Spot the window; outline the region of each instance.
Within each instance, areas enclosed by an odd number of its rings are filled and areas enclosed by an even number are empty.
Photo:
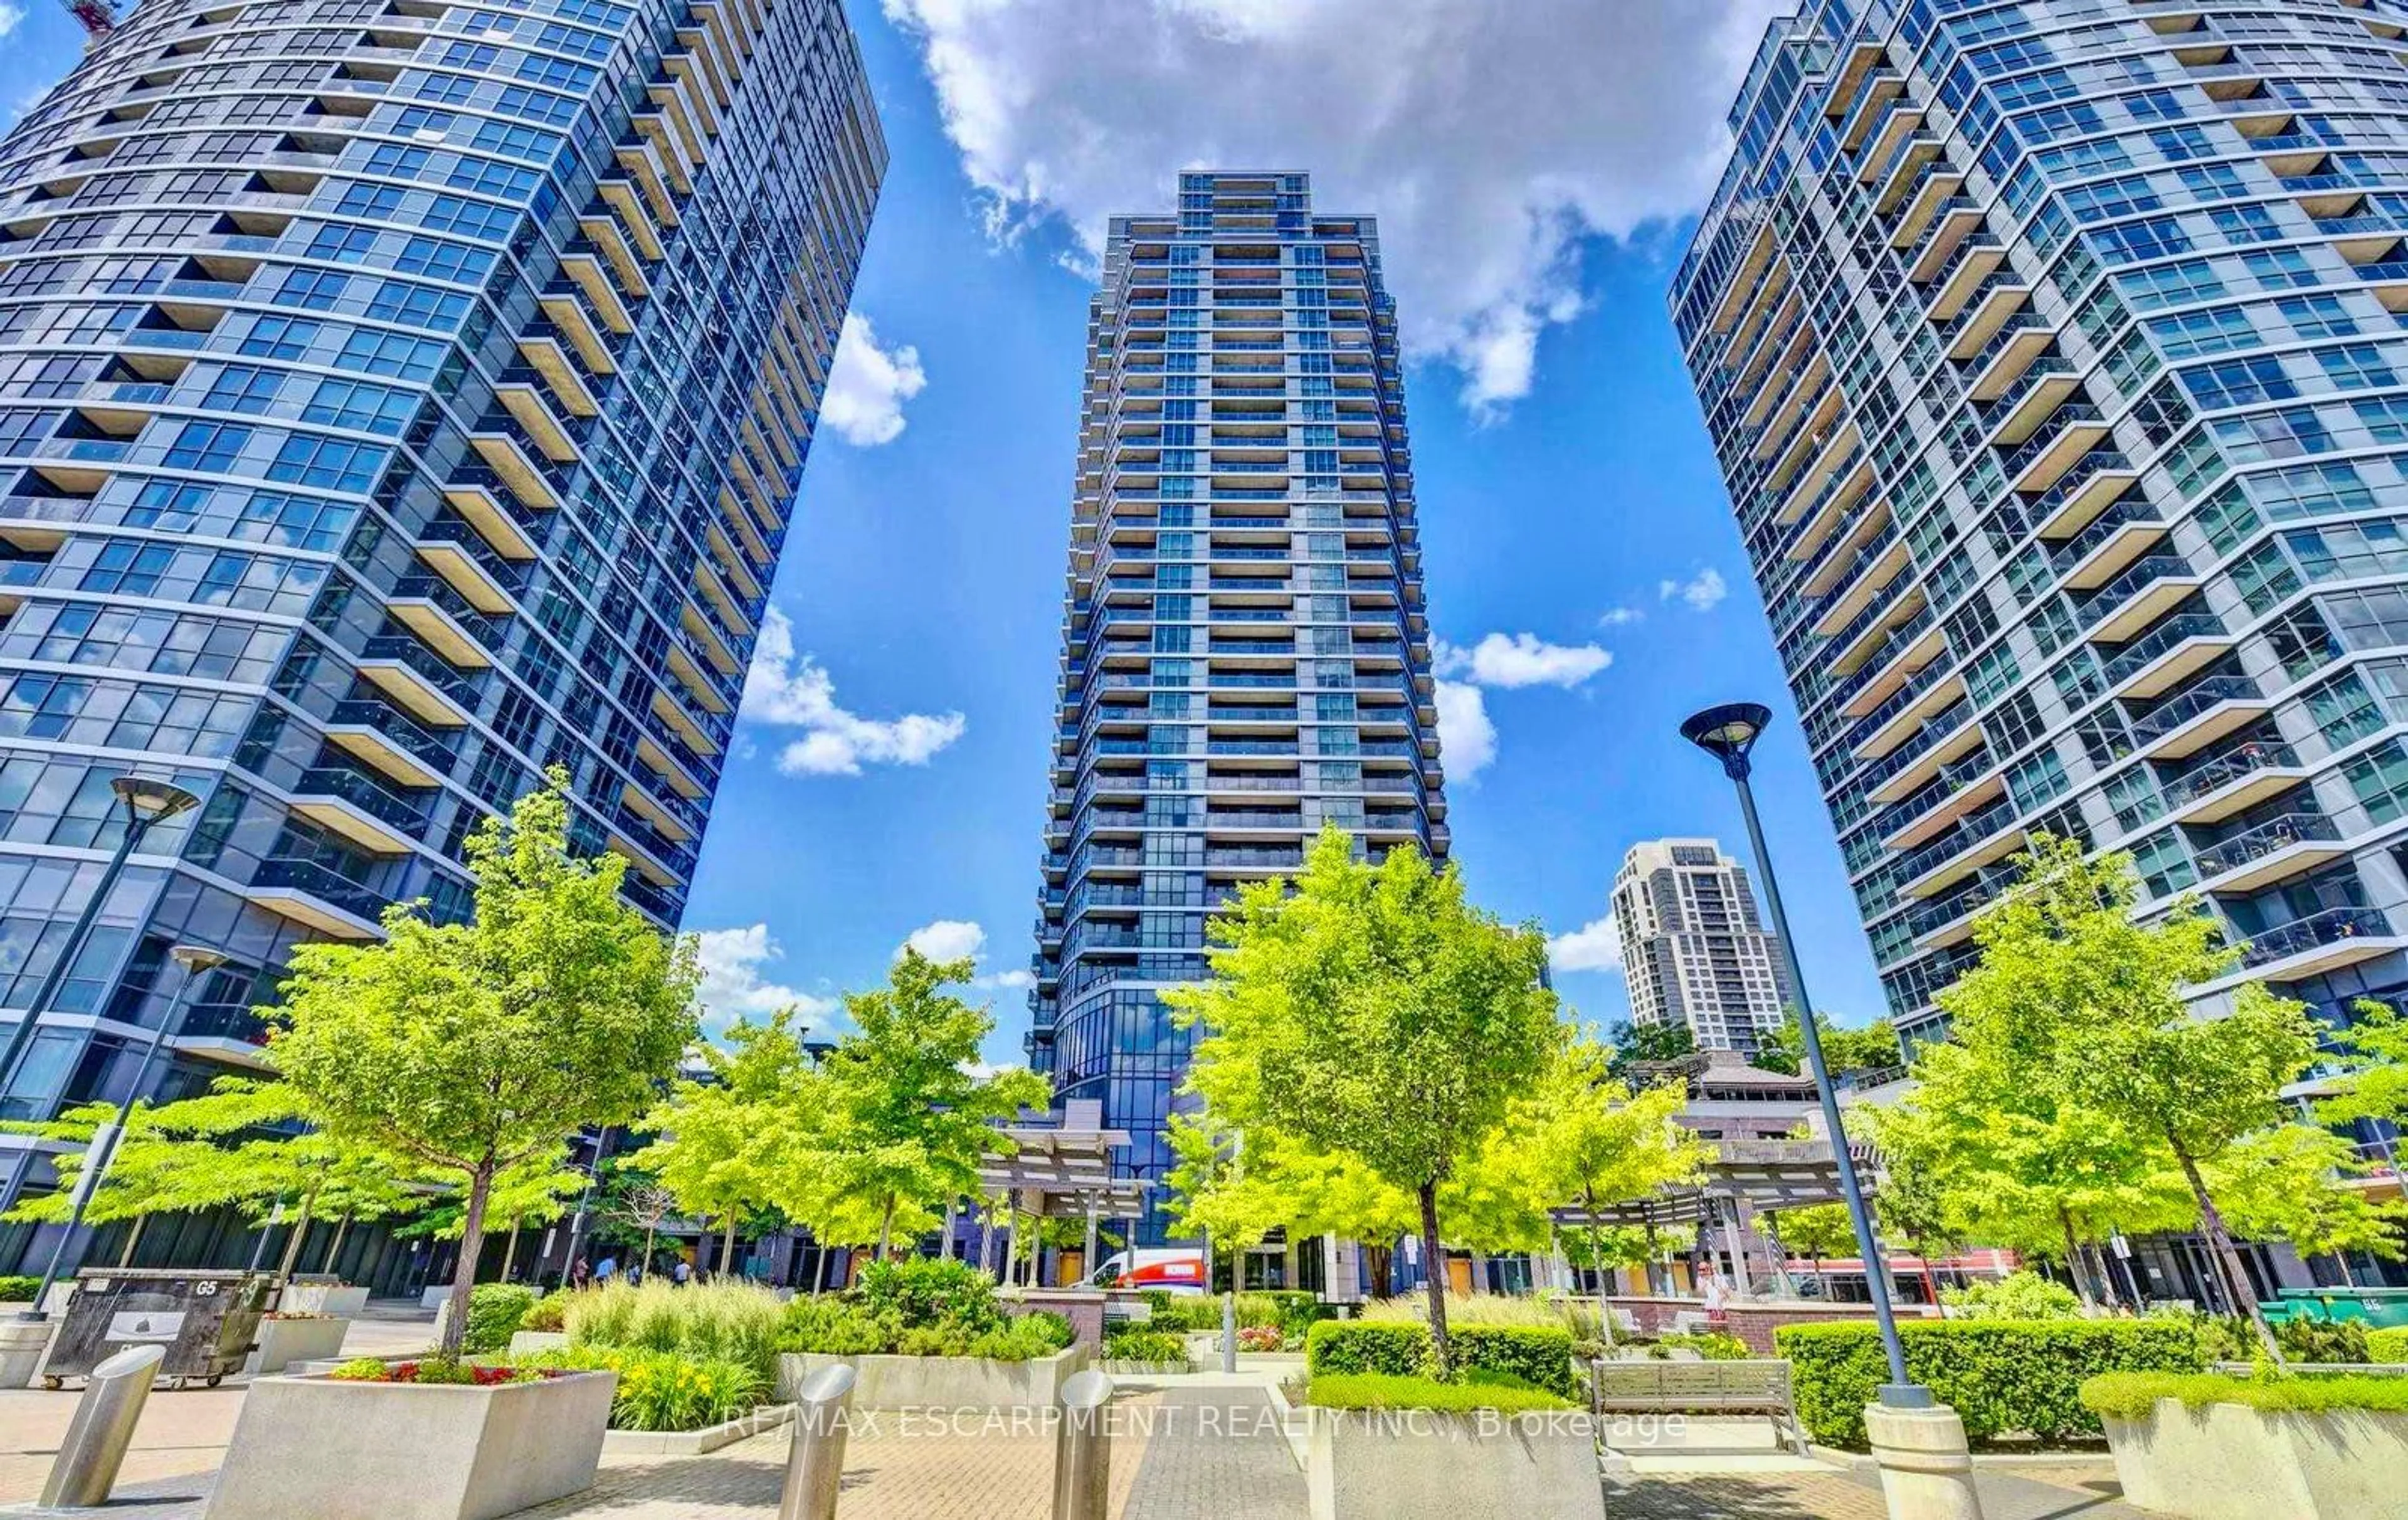
[[[2383,350],[2371,343],[2352,343],[2317,351],[2315,356],[2337,389],[2345,390],[2371,389],[2397,385],[2398,378]]]
[[[2255,343],[2257,334],[2245,311],[2239,307],[2229,306],[2190,311],[2152,321],[2148,327],[2169,358],[2180,359],[2219,352]]]
[[[251,428],[223,423],[186,423],[165,453],[165,464],[178,468],[222,472],[229,470],[251,437]]]
[[[2218,409],[2293,397],[2299,394],[2296,386],[2287,377],[2279,359],[2272,355],[2258,354],[2182,372],[2182,380],[2197,403],[2202,409]]]

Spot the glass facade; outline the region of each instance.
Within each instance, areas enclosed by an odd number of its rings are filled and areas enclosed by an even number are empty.
[[[1383,285],[1373,220],[1315,213],[1303,174],[1182,173],[1176,213],[1112,220],[1099,293],[1091,306],[1080,466],[1073,509],[1061,696],[1027,1050],[1064,1098],[1100,1098],[1107,1126],[1132,1132],[1127,1170],[1157,1180],[1170,1165],[1164,1129],[1191,1045],[1158,998],[1159,989],[1206,976],[1205,921],[1238,883],[1296,869],[1305,843],[1328,823],[1350,831],[1370,857],[1406,841],[1442,860],[1448,845],[1395,308]],[[1139,1239],[1159,1240],[1163,1222],[1150,1216]]]
[[[1633,1023],[1643,1025],[1685,1025],[1699,1050],[1755,1053],[1765,1037],[1777,1032],[1797,1000],[1774,937],[1764,928],[1745,870],[1712,839],[1678,839],[1638,842],[1627,852],[1615,879],[1612,901]]]
[[[854,40],[837,0],[543,0],[490,8],[429,0],[150,0],[112,31],[0,143],[0,1008],[19,1018],[119,839],[107,782],[128,771],[175,778],[203,804],[144,839],[0,1109],[16,1117],[122,1093],[175,987],[166,947],[195,940],[234,957],[197,991],[165,1085],[176,1095],[255,1061],[254,1002],[268,1001],[292,944],[312,937],[369,938],[386,904],[421,898],[437,918],[465,911],[464,835],[560,765],[572,776],[577,841],[629,857],[628,896],[665,926],[678,922],[886,157]],[[6,1194],[51,1185],[46,1160],[0,1136]],[[0,1237],[0,1271],[25,1255],[23,1239]]]
[[[1971,918],[2010,875],[2009,855],[2040,829],[2135,855],[2152,911],[2198,892],[2246,945],[2244,970],[2327,1009],[2402,991],[2408,833],[2408,10],[2391,0],[2028,0],[2016,4],[1818,0],[1773,26],[1730,121],[1737,151],[1676,280],[1671,305],[1895,1016],[1910,1040],[1940,1032],[1934,996],[1971,960]]]

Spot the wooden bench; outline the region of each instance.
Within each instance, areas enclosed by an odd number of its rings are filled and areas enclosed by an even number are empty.
[[[1770,1416],[1782,1440],[1799,1455],[1807,1453],[1807,1436],[1796,1414],[1791,1365],[1786,1359],[1694,1361],[1598,1359],[1591,1362],[1591,1411],[1601,1422],[1606,1414],[1641,1412],[1759,1413]]]

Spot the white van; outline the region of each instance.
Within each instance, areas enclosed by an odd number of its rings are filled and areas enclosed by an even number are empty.
[[[1102,1262],[1087,1280],[1090,1285],[1103,1288],[1158,1289],[1183,1296],[1199,1296],[1206,1292],[1208,1280],[1204,1255],[1199,1248],[1175,1247],[1118,1252]]]

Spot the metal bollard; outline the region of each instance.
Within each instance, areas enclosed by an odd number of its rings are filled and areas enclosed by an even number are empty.
[[[800,1389],[778,1520],[832,1520],[837,1512],[849,1424],[849,1404],[856,1378],[854,1367],[835,1364],[810,1374]]]
[[[1089,1369],[1072,1375],[1061,1388],[1054,1473],[1053,1520],[1106,1520],[1109,1504],[1110,1474],[1110,1433],[1107,1421],[1108,1407],[1114,1392],[1112,1380],[1104,1372]]]
[[[91,1507],[108,1502],[165,1350],[156,1344],[126,1350],[106,1359],[92,1370],[38,1501],[45,1508]]]

